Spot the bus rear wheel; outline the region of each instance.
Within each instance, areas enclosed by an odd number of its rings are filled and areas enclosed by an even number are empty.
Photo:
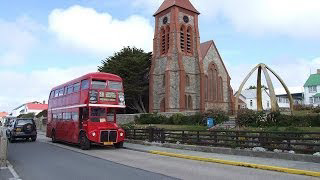
[[[80,147],[82,150],[86,150],[90,149],[90,142],[85,133],[81,133],[79,139],[79,143]]]
[[[55,132],[53,129],[51,135],[52,143],[56,143],[57,142]]]

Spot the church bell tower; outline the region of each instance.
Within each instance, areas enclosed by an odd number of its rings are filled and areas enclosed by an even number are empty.
[[[153,54],[150,72],[149,112],[172,112],[195,111],[204,111],[204,91],[203,89],[204,77],[200,47],[200,41],[198,25],[198,15],[200,14],[194,7],[189,0],[165,0],[160,7],[154,14],[155,20],[155,29],[153,45]]]

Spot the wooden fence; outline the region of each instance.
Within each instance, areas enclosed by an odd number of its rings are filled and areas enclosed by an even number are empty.
[[[149,142],[172,143],[190,144],[208,146],[213,146],[226,147],[237,148],[235,147],[245,148],[262,147],[272,151],[273,149],[286,150],[288,151],[293,150],[299,153],[312,153],[320,151],[320,132],[276,132],[254,131],[245,131],[223,130],[205,130],[201,131],[187,130],[170,130],[151,128],[145,129],[125,129],[127,139],[149,141]]]

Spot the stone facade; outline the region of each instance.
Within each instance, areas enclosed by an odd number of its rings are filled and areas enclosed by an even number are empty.
[[[150,93],[149,112],[166,112],[203,111],[214,108],[219,108],[227,111],[231,111],[231,98],[230,77],[220,56],[213,41],[200,44],[200,39],[198,25],[198,17],[199,13],[188,0],[178,1],[165,0],[158,10],[155,14],[155,28],[152,63],[150,73]],[[218,80],[216,85],[210,83],[210,87],[215,87],[217,92],[214,100],[209,100],[204,97],[208,90],[205,85],[208,84],[206,78],[208,75],[208,69],[213,66],[217,71]]]

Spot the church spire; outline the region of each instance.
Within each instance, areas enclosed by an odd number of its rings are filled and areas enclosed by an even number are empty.
[[[164,0],[164,1],[157,11],[154,13],[154,17],[155,16],[165,10],[173,6],[177,6],[190,11],[194,12],[198,14],[200,14],[194,7],[189,0]]]

